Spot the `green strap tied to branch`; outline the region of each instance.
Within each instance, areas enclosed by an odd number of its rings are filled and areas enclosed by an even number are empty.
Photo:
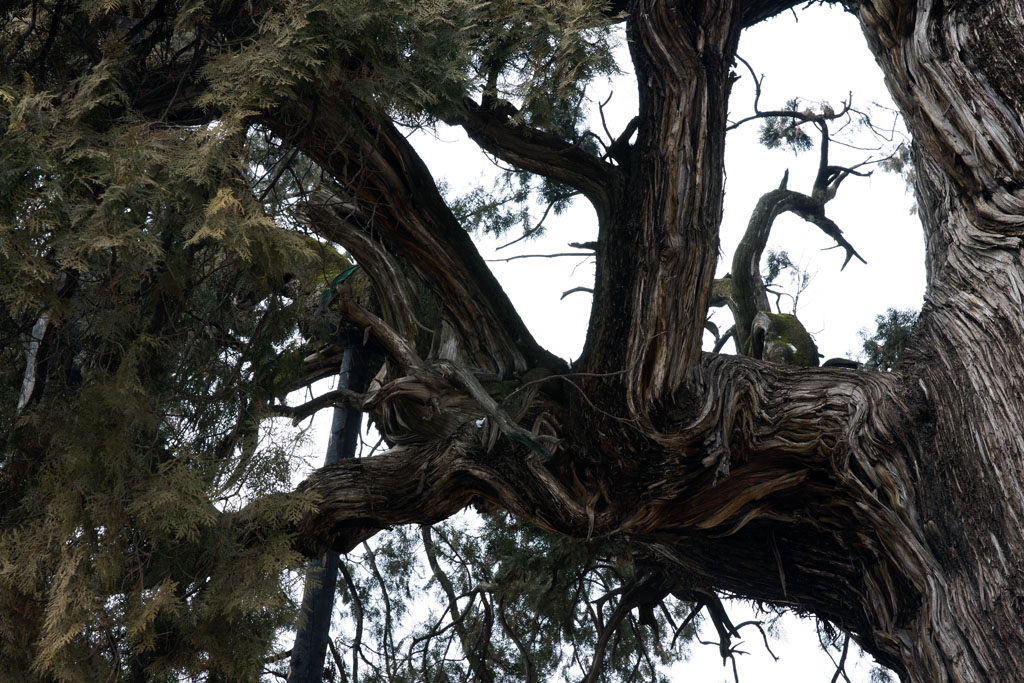
[[[325,313],[330,302],[333,298],[337,291],[337,287],[356,271],[360,266],[357,264],[346,269],[333,280],[324,290],[319,309],[320,314]]]

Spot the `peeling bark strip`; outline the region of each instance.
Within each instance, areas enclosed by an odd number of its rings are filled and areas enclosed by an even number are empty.
[[[308,553],[331,547],[344,551],[389,525],[439,521],[469,504],[504,507],[539,527],[580,538],[603,539],[669,578],[672,592],[690,597],[713,588],[818,614],[852,633],[861,646],[911,683],[1013,681],[1024,671],[1024,353],[1024,251],[1024,81],[1019,77],[1024,25],[1020,4],[864,0],[855,4],[866,35],[914,135],[918,193],[927,242],[929,293],[903,372],[888,374],[785,367],[743,358],[701,354],[699,344],[717,253],[721,211],[725,114],[734,57],[742,27],[799,3],[638,1],[629,4],[628,30],[640,87],[637,142],[616,153],[622,172],[594,160],[569,163],[578,149],[497,120],[483,106],[468,102],[462,123],[484,148],[505,159],[573,185],[598,205],[600,219],[594,304],[585,353],[571,373],[537,348],[442,206],[415,154],[386,125],[375,128],[375,150],[348,139],[339,123],[310,116],[287,133],[360,202],[359,189],[390,201],[374,207],[373,226],[356,210],[343,217],[334,205],[318,224],[370,265],[384,293],[402,255],[437,296],[462,345],[443,372],[436,355],[411,352],[412,325],[395,313],[384,322],[350,309],[381,341],[394,331],[390,372],[396,389],[373,405],[419,427],[387,455],[323,467],[300,487],[320,495],[321,507],[299,524],[299,539]],[[468,367],[494,369],[519,390],[481,395]],[[779,194],[777,210],[800,210],[804,195]],[[552,445],[549,459],[530,446],[531,441]],[[541,365],[549,372],[530,377],[521,370]],[[396,286],[396,311],[408,305]]]

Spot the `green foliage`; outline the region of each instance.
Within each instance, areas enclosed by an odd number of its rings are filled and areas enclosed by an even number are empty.
[[[766,286],[771,286],[783,271],[793,269],[799,268],[790,258],[788,254],[785,250],[779,250],[769,249],[766,259],[766,269],[763,275],[764,282]]]
[[[870,674],[870,683],[895,683],[896,680],[890,671],[876,665],[871,667]]]
[[[912,192],[914,187],[915,179],[915,171],[909,142],[904,142],[899,144],[896,148],[890,155],[879,162],[879,166],[884,170],[888,172],[899,173],[903,178],[906,183],[908,192]],[[916,213],[917,207],[916,202],[911,210],[911,213]]]
[[[503,513],[486,516],[482,537],[484,548],[483,567],[494,567],[488,579],[501,587],[497,608],[503,611],[505,638],[538,644],[531,653],[539,680],[549,680],[560,674],[572,681],[587,674],[580,662],[589,663],[595,651],[601,628],[618,606],[621,594],[637,577],[636,568],[621,560],[611,560],[603,548],[593,547],[539,531]],[[606,651],[605,671],[600,680],[662,680],[665,676],[656,668],[686,657],[688,643],[695,634],[695,625],[692,621],[674,642],[675,629],[684,621],[692,606],[672,598],[662,600],[666,611],[655,610],[656,629],[639,624],[635,611],[629,614],[614,636],[615,652]],[[522,670],[521,654],[508,643],[506,669],[512,679]]]
[[[602,3],[581,1],[567,3],[551,0],[483,2],[472,0],[409,3],[402,0],[355,0],[343,3],[309,0],[266,11],[259,25],[259,38],[237,51],[225,52],[205,69],[211,85],[200,104],[256,108],[274,107],[307,91],[312,85],[340,80],[352,97],[374,109],[382,110],[407,123],[431,123],[458,110],[465,95],[481,91],[517,102],[527,123],[558,132],[579,118],[586,85],[595,75],[615,71]]]
[[[624,592],[640,578],[630,563],[609,559],[597,548],[545,533],[524,525],[503,512],[476,517],[461,516],[427,529],[436,570],[424,554],[428,550],[412,528],[398,528],[344,558],[343,617],[335,620],[338,650],[360,659],[359,679],[378,681],[464,681],[470,669],[469,656],[477,657],[499,682],[525,680],[528,667],[535,680],[581,680],[586,674],[602,629],[618,606]],[[660,668],[684,657],[697,628],[695,619],[683,625],[693,606],[669,597],[653,613],[657,630],[638,623],[637,611],[629,611],[607,648],[601,681],[666,680]]]
[[[889,172],[900,173],[906,177],[910,172],[910,168],[912,164],[910,148],[909,144],[900,144],[892,154],[888,157],[879,162],[879,166],[884,170]]]
[[[912,310],[898,310],[890,308],[883,314],[876,317],[876,330],[869,334],[867,330],[861,330],[859,334],[862,340],[862,361],[867,368],[888,371],[898,363],[905,346],[909,339],[917,319],[917,312]]]
[[[498,235],[504,234],[516,225],[522,226],[523,234],[529,234],[532,224],[528,203],[530,196],[529,187],[520,186],[513,188],[506,188],[506,192],[488,190],[483,187],[477,187],[458,197],[447,197],[448,203],[453,213],[467,230]],[[449,187],[443,184],[440,188],[444,194],[449,195]]]
[[[586,88],[595,76],[617,72],[611,51],[610,20],[603,14],[607,3],[582,0],[563,2],[534,0],[526,3],[502,2],[489,4],[481,20],[470,51],[475,86],[491,97],[504,99],[514,103],[520,108],[520,115],[527,124],[569,137],[575,133],[582,117]]]
[[[761,144],[770,149],[784,148],[792,150],[794,154],[810,150],[813,146],[813,142],[809,135],[800,127],[801,119],[790,116],[780,116],[778,117],[766,117],[761,125],[759,133],[759,140]],[[788,111],[799,112],[800,100],[794,98],[788,101],[783,109]]]
[[[298,234],[281,229],[265,212],[246,184],[246,131],[227,122],[184,129],[146,124],[124,108],[124,65],[105,59],[95,68],[67,81],[59,95],[37,91],[31,82],[6,82],[0,103],[0,306],[0,426],[0,678],[67,680],[196,678],[211,672],[234,680],[255,678],[273,638],[294,617],[283,569],[298,563],[285,530],[311,503],[289,493],[298,440],[263,425],[266,405],[281,392],[295,366],[278,361],[299,351],[294,336],[303,308],[292,282],[298,273],[309,280],[298,289],[314,288],[317,255]],[[42,319],[48,321],[34,362],[26,356],[31,329]],[[30,366],[36,381],[22,408],[18,400]],[[245,541],[248,529],[260,529],[259,541]]]
[[[809,286],[813,278],[812,274],[791,259],[787,251],[769,249],[765,261],[765,266],[762,275],[767,292],[776,298],[775,304],[777,313],[782,314],[781,303],[783,297],[788,298],[792,303],[788,308],[791,316],[795,316],[798,309],[800,296]],[[785,271],[789,272],[791,291],[780,290],[779,277]]]
[[[604,15],[604,3],[584,0],[569,3],[552,1],[478,3],[474,1],[409,3],[399,0],[360,2],[305,2],[267,11],[259,25],[260,39],[212,59],[204,74],[210,84],[197,103],[230,112],[241,119],[256,110],[283,107],[323,83],[336,83],[343,96],[332,104],[332,117],[352,116],[354,131],[367,113],[387,116],[408,126],[433,126],[460,112],[466,96],[513,102],[518,112],[513,121],[555,134],[596,155],[599,147],[585,129],[588,84],[597,76],[616,72],[609,18]],[[566,186],[511,168],[503,172],[494,190],[479,188],[449,201],[467,229],[502,234],[517,224],[526,236],[542,235],[544,216],[564,212],[575,193]],[[260,156],[258,194],[273,202],[278,193],[295,197],[309,190],[309,168],[300,162],[298,177],[290,171],[291,192],[259,186],[268,179],[281,179],[274,166],[294,168],[286,147],[266,133]]]
[[[517,226],[521,228],[522,237],[535,238],[544,234],[546,218],[550,215],[561,215],[570,205],[577,192],[565,185],[527,173],[510,171],[502,174],[491,191],[479,186],[458,197],[447,197],[448,203],[454,215],[467,230],[500,236]],[[441,183],[440,190],[448,195],[448,186]],[[538,203],[541,207],[540,217],[535,217]]]

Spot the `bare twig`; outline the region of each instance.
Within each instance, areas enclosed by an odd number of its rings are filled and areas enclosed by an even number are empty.
[[[712,350],[712,353],[720,353],[722,349],[729,339],[734,337],[736,333],[736,326],[733,325],[723,334],[717,340]]]
[[[541,217],[532,227],[519,237],[496,248],[495,251],[500,250],[513,245],[525,239],[527,239],[539,233],[542,229],[545,221],[554,205],[559,202],[569,199],[577,195],[579,193],[571,192],[557,197],[549,201]]]
[[[328,638],[328,645],[333,659],[341,677],[343,683],[348,683],[348,678],[345,669],[343,661],[332,639]]]
[[[358,662],[361,655],[361,645],[364,613],[362,603],[352,576],[343,560],[339,565],[339,569],[345,581],[352,603],[353,616],[355,623],[355,633],[352,645],[352,677],[353,683],[358,683]]]
[[[837,683],[840,676],[848,683],[851,681],[845,671],[845,662],[848,654],[850,639],[848,632],[845,636],[841,656],[839,662],[836,662],[829,653],[830,658],[836,666],[836,671],[830,683]]]
[[[775,661],[778,661],[779,657],[774,654],[770,647],[768,639],[760,621],[754,620],[743,622],[735,627],[737,631],[747,626],[753,626],[759,630],[764,642],[765,648]]]
[[[504,631],[513,642],[519,651],[523,661],[524,671],[524,675],[523,679],[528,683],[535,683],[536,679],[536,675],[534,671],[534,664],[531,656],[530,650],[515,631],[509,624],[504,612],[504,598],[502,597],[499,601],[497,610],[498,620]]]
[[[459,639],[463,651],[475,676],[482,681],[493,681],[493,674],[486,665],[486,654],[482,653],[478,645],[470,642],[469,634],[464,627],[464,619],[471,606],[467,605],[464,611],[459,608],[453,584],[438,562],[436,548],[429,525],[421,525],[421,536],[431,572],[441,587],[447,599],[448,609],[452,616],[452,625]],[[489,614],[489,621],[493,620],[493,614]],[[489,610],[485,603],[485,610]]]
[[[593,293],[594,289],[587,287],[576,287],[566,291],[561,295],[560,299],[565,299],[569,295],[573,293],[582,292],[586,292]]]
[[[615,140],[608,127],[604,113],[604,108],[610,101],[614,93],[609,91],[609,94],[605,101],[599,104],[599,111],[603,129],[610,141]]]
[[[362,545],[373,574],[379,585],[385,608],[385,625],[381,643],[386,671],[389,678],[393,678],[397,672],[394,651],[392,617],[392,609],[390,597],[385,581],[378,568],[375,554],[368,544],[364,541]]]
[[[592,257],[593,253],[581,252],[560,252],[562,253],[540,254],[526,254],[500,259],[488,259],[488,262],[509,262],[514,260],[530,258],[551,258],[576,256],[587,257]]]
[[[757,76],[749,62],[737,54],[736,58],[746,66],[752,77],[755,85],[755,97],[753,105],[755,113],[759,113],[759,102],[761,95],[761,87],[764,77],[763,73],[760,78]]]

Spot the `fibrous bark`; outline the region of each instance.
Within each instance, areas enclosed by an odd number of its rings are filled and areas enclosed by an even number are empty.
[[[1020,8],[1011,3],[856,2],[866,35],[914,136],[919,203],[927,239],[929,291],[906,366],[894,374],[792,368],[745,358],[700,353],[700,336],[712,288],[722,202],[722,166],[731,66],[743,26],[795,3],[638,1],[629,5],[628,27],[641,95],[636,143],[613,163],[594,160],[569,173],[556,145],[470,104],[461,122],[493,154],[574,185],[599,205],[601,219],[593,310],[585,352],[571,372],[538,350],[447,214],[403,138],[376,124],[376,149],[321,144],[345,137],[328,121],[311,117],[286,135],[346,186],[346,154],[374,167],[373,180],[390,203],[377,208],[372,232],[355,210],[331,236],[372,260],[371,243],[403,256],[440,302],[446,322],[461,333],[461,349],[445,357],[415,347],[399,318],[361,316],[360,322],[392,355],[394,382],[405,374],[420,392],[402,407],[403,421],[432,438],[405,440],[386,455],[329,466],[315,473],[301,488],[318,493],[321,507],[298,527],[300,542],[312,553],[329,546],[344,552],[388,525],[441,520],[467,505],[502,507],[547,530],[614,544],[670,579],[668,590],[688,596],[712,588],[817,614],[851,632],[863,647],[910,682],[1009,680],[1024,668],[1024,539],[1021,535],[1024,376],[1021,233],[1024,228],[1024,87],[1016,60],[1024,43]],[[474,368],[495,372],[524,390],[495,400],[481,394]],[[524,370],[543,365],[546,375],[525,381]],[[426,424],[447,424],[441,434]]]
[[[1024,125],[1024,85],[1020,77],[1021,7],[1015,3],[971,3],[954,6],[933,2],[898,4],[863,2],[860,14],[865,33],[915,140],[916,187],[926,237],[928,286],[920,322],[910,343],[915,359],[907,374],[927,396],[931,415],[925,457],[916,462],[916,509],[938,569],[914,578],[925,596],[922,611],[903,640],[902,653],[919,680],[1009,680],[1024,669],[1024,607],[1021,480],[1024,448],[1020,403],[1024,361],[1019,340],[1024,331],[1021,313],[1022,265],[1020,236],[1024,227]]]
[[[260,391],[246,398],[213,459],[227,459],[269,413],[301,417],[334,402],[369,412],[392,449],[381,456],[326,465],[300,486],[320,504],[294,526],[296,546],[311,555],[349,549],[388,526],[441,520],[468,506],[505,509],[542,529],[604,544],[642,569],[640,610],[662,593],[705,602],[717,590],[817,614],[852,634],[865,649],[910,682],[1014,680],[1024,668],[1024,416],[1019,408],[1024,394],[1024,80],[1021,76],[1024,15],[1019,3],[924,0],[849,0],[914,138],[914,167],[927,251],[928,291],[903,367],[891,374],[790,367],[753,358],[702,353],[700,343],[718,255],[727,105],[742,29],[799,3],[794,0],[635,0],[611,3],[601,11],[624,12],[640,95],[638,116],[599,156],[524,117],[472,87],[428,115],[461,126],[485,151],[507,164],[570,186],[595,204],[599,221],[593,307],[584,353],[572,368],[537,344],[401,131],[389,118],[399,106],[386,97],[356,39],[282,59],[297,76],[261,90],[231,115],[241,139],[244,121],[264,126],[316,165],[324,181],[295,207],[310,231],[344,246],[373,281],[376,295],[363,298],[342,282],[332,305],[386,360],[366,391],[337,391],[299,407],[279,406]],[[138,18],[116,6],[82,11],[96,36],[54,39],[79,10],[75,3],[35,3],[7,14],[26,24],[7,60],[29,85],[33,101],[74,101],[77,95],[49,92],[51,70],[100,75],[107,93],[73,116],[143,121],[147,134],[181,136],[218,119],[231,98],[204,92],[219,59],[245,53],[240,72],[255,69],[266,20],[288,25],[292,5],[237,0],[183,18],[174,3],[155,2]],[[12,402],[19,417],[33,410],[41,395],[81,387],[75,318],[59,321],[46,308],[32,311],[18,337],[27,345]],[[768,196],[737,275],[747,278],[743,336],[763,309],[755,278],[762,233],[777,211],[792,210],[839,238],[823,211],[832,172],[824,160],[810,196],[781,188]],[[159,300],[130,334],[158,341],[179,340],[167,301]],[[33,444],[19,465],[5,464],[11,500],[20,500],[21,472],[46,471],[49,445]],[[62,175],[44,192],[23,178],[49,163],[31,163],[4,180],[36,203],[61,194]],[[97,201],[120,187],[74,170],[66,181]],[[250,518],[212,506],[202,517],[239,522],[253,546],[269,538]],[[185,195],[213,210],[218,201],[195,188],[155,200],[150,221]],[[175,374],[147,351],[133,361],[140,381]],[[21,51],[44,4],[49,26],[30,55]],[[330,349],[309,355],[302,381],[321,375]],[[48,642],[97,636],[77,621]],[[53,159],[77,158],[81,125]],[[148,300],[151,285],[134,282],[122,297]],[[105,164],[106,150],[97,145],[81,158]],[[116,172],[144,176],[147,166],[132,162]],[[159,427],[147,425],[141,442],[155,442]],[[250,197],[236,211],[260,213]],[[62,287],[57,298],[73,298],[76,286]],[[192,173],[177,156],[173,173]],[[321,18],[306,7],[299,23]],[[166,261],[154,271],[173,279]],[[283,45],[302,33],[282,31]],[[88,249],[109,249],[106,236]],[[189,37],[175,34],[185,18]]]

